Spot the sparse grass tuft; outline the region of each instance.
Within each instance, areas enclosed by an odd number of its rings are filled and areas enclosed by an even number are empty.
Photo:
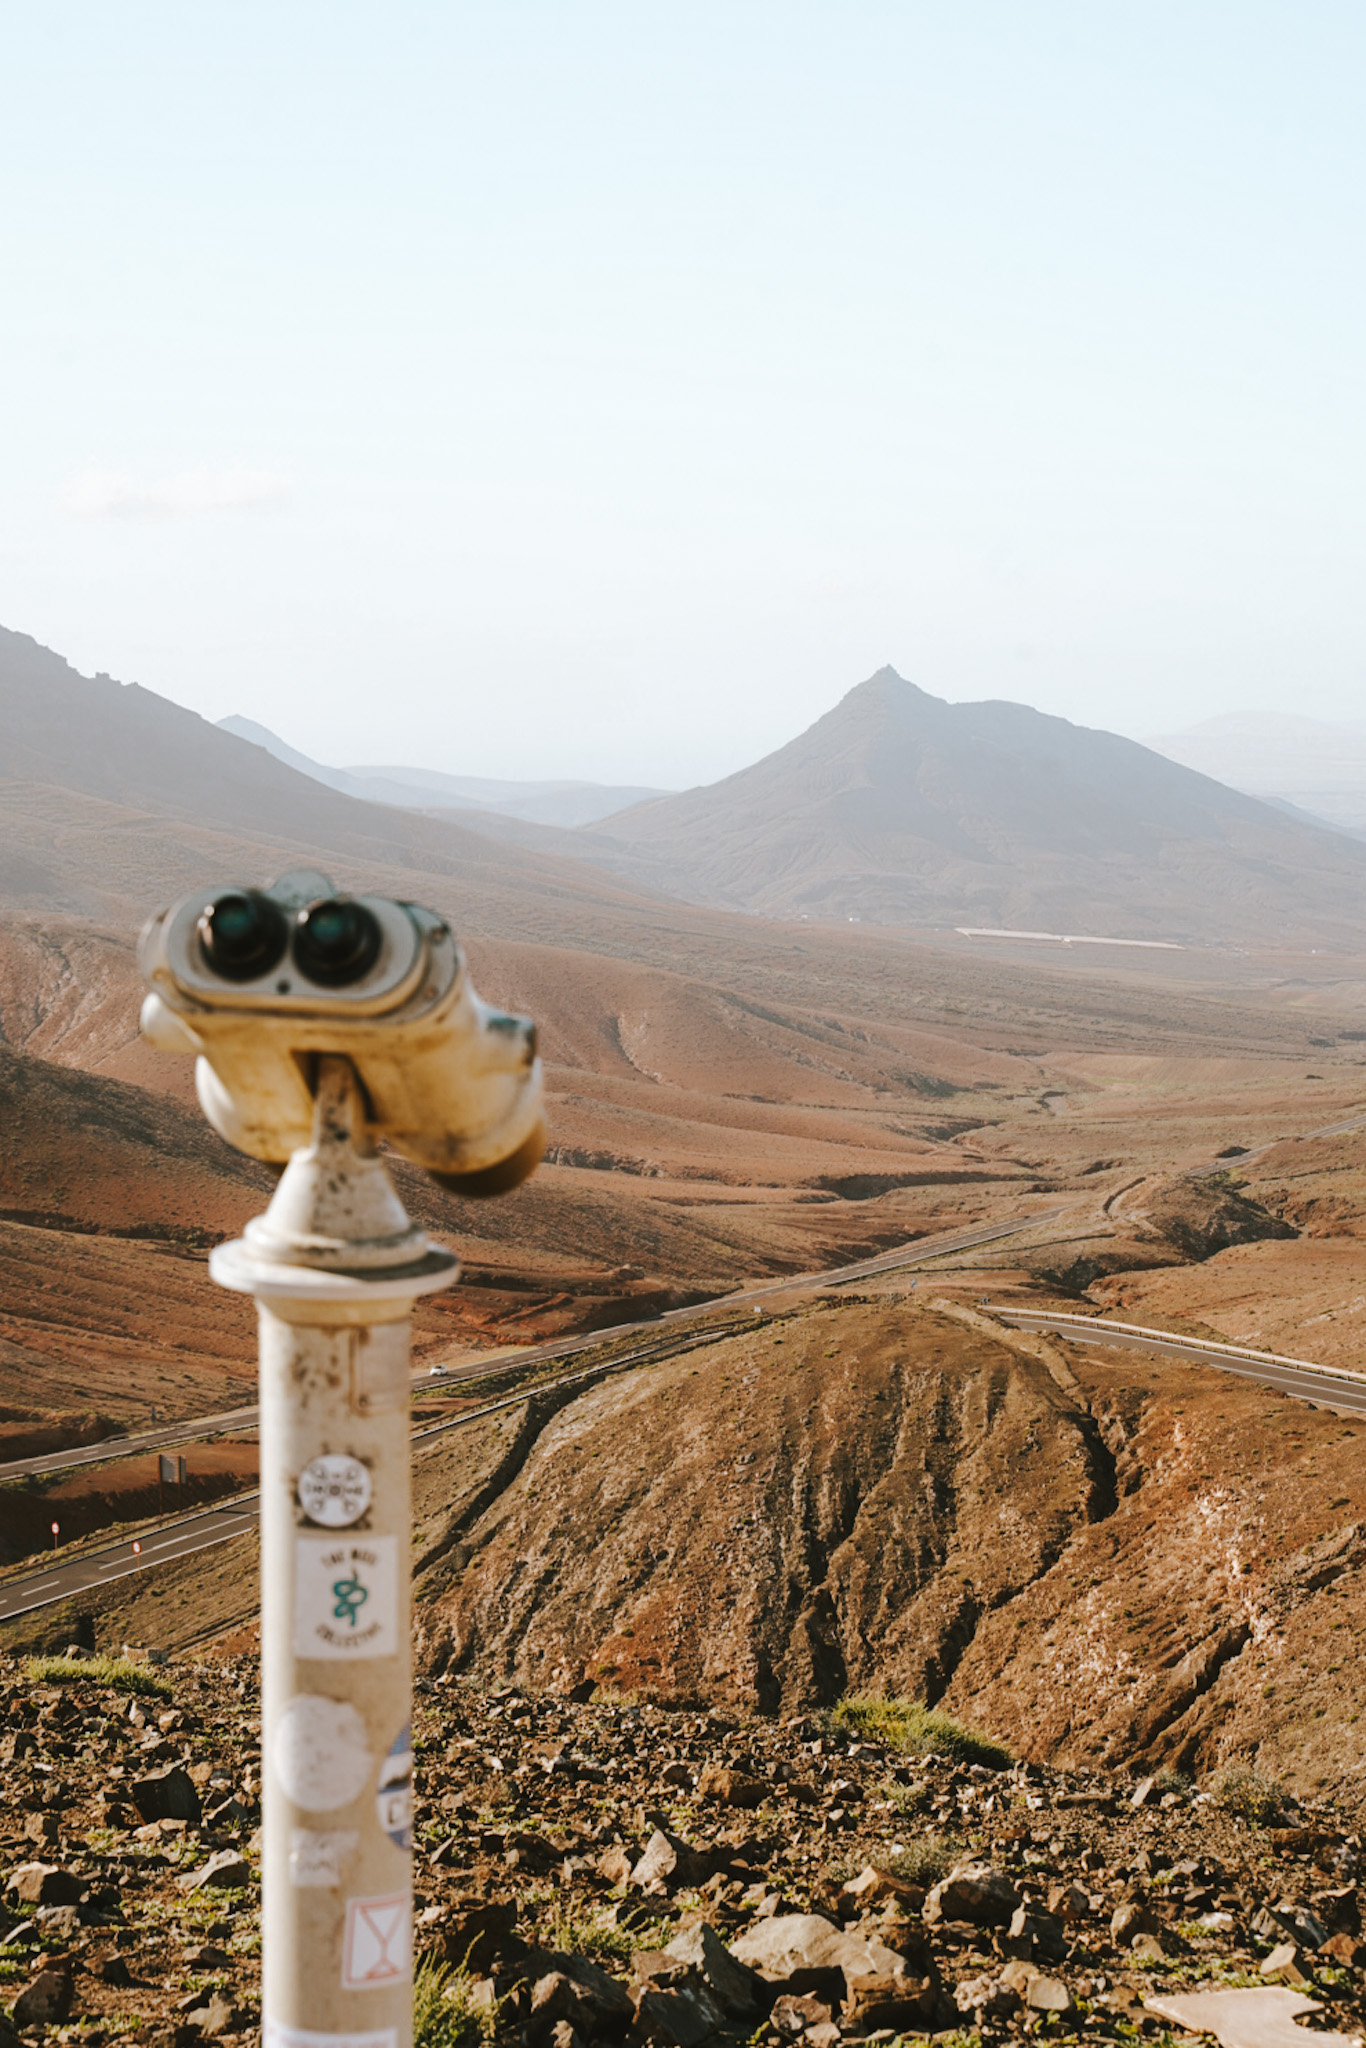
[[[576,1914],[561,1898],[553,1904],[549,1916],[543,1924],[547,1946],[558,1952],[584,1955],[599,1961],[629,1962],[632,1951],[645,1945],[639,1932],[630,1928],[605,1925],[596,1913]]]
[[[1260,1825],[1270,1825],[1282,1815],[1283,1795],[1275,1782],[1248,1767],[1233,1765],[1219,1770],[1208,1780],[1206,1788],[1220,1807],[1224,1810]]]
[[[911,1815],[929,1812],[932,1805],[933,1794],[927,1784],[904,1785],[894,1780],[887,1780],[879,1788],[879,1795],[897,1812]]]
[[[476,2007],[472,2002],[473,1979],[463,1966],[454,1969],[426,1959],[420,1964],[413,1981],[413,2048],[482,2048],[493,2039],[497,2021],[497,2009]]]
[[[128,1658],[104,1654],[74,1658],[50,1655],[30,1657],[25,1663],[24,1675],[29,1684],[66,1684],[76,1680],[89,1681],[143,1696],[171,1699],[173,1691],[171,1683],[151,1667]]]
[[[834,1707],[831,1718],[834,1727],[855,1731],[862,1739],[875,1740],[903,1753],[927,1755],[935,1752],[959,1762],[980,1764],[995,1769],[1007,1769],[1012,1761],[1009,1751],[985,1734],[963,1726],[948,1715],[927,1706],[924,1702],[877,1695],[851,1695]]]
[[[906,1881],[929,1889],[942,1879],[965,1852],[965,1845],[954,1838],[925,1833],[887,1858],[886,1866],[891,1874]]]

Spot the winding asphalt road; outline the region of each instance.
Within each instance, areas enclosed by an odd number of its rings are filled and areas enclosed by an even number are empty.
[[[1064,1213],[1066,1204],[999,1223],[913,1241],[890,1252],[843,1267],[772,1281],[650,1320],[523,1350],[491,1363],[482,1362],[418,1376],[414,1384],[425,1389],[498,1377],[558,1358],[570,1358],[626,1335],[643,1335],[648,1340],[639,1347],[545,1385],[594,1380],[718,1340],[746,1326],[733,1313],[744,1308],[758,1314],[765,1300],[798,1287],[836,1286],[917,1265],[1051,1223]],[[259,1497],[255,1492],[162,1523],[143,1536],[104,1546],[0,1582],[0,1622],[86,1592],[110,1582],[222,1544],[256,1527]],[[257,1426],[260,1410],[249,1407],[99,1444],[0,1466],[0,1479],[108,1462],[146,1450]],[[525,1388],[414,1432],[414,1442],[444,1434],[527,1399]]]
[[[1197,1362],[1253,1380],[1310,1404],[1366,1415],[1366,1376],[1241,1347],[1181,1336],[1174,1333],[1059,1312],[1015,1308],[986,1303],[984,1309],[1012,1327],[1031,1332],[1057,1335],[1079,1343],[1106,1348],[1143,1351]]]
[[[506,1354],[493,1362],[486,1360],[414,1375],[414,1386],[432,1389],[478,1379],[504,1376],[509,1370],[574,1355],[612,1339],[761,1302],[768,1297],[799,1286],[840,1285],[971,1248],[1054,1221],[1065,1212],[1062,1206],[1000,1224],[977,1226],[956,1234],[916,1240],[870,1259],[836,1269],[772,1281],[645,1320]],[[227,1434],[255,1431],[259,1424],[259,1407],[252,1405],[213,1415],[189,1419],[133,1435],[109,1437],[81,1447],[0,1463],[0,1482],[109,1463],[156,1449],[179,1446]]]

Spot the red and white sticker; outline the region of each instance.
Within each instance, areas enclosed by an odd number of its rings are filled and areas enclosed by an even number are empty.
[[[411,1974],[411,1895],[408,1891],[383,1897],[347,1900],[341,1983],[348,1990],[376,1988],[407,1980]]]

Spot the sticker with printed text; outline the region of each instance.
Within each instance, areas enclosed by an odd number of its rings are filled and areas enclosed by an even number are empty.
[[[349,1990],[376,1988],[408,1980],[411,1973],[411,1894],[407,1891],[391,1896],[347,1900],[342,1969],[342,1987]]]
[[[296,1537],[294,1650],[297,1657],[308,1659],[351,1659],[394,1655],[398,1649],[398,1540],[394,1536],[350,1539],[301,1535]]]
[[[412,1787],[413,1765],[411,1728],[408,1724],[400,1733],[381,1765],[378,1779],[377,1806],[380,1825],[397,1847],[406,1850],[412,1847]]]

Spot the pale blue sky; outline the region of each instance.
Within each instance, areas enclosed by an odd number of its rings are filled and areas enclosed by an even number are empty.
[[[1366,12],[1357,1],[908,0],[403,3],[57,1],[0,16],[0,390],[0,622],[215,716],[238,710],[326,760],[414,762],[466,773],[706,780],[783,741],[884,660],[949,698],[1006,696],[1141,735],[1249,704],[1360,718],[1365,702]]]

